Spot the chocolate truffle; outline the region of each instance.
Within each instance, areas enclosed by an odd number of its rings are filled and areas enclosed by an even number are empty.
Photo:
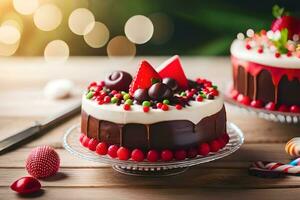
[[[123,71],[115,71],[105,77],[105,86],[110,89],[112,90],[123,91],[127,91],[129,90],[129,86],[132,80],[132,76],[128,73]]]
[[[144,100],[145,101],[149,100],[148,91],[147,89],[138,89],[134,92],[134,96],[133,94],[135,100],[140,104],[142,104]]]
[[[171,97],[173,93],[172,92],[172,91],[166,84],[162,83],[155,83],[149,88],[148,93],[149,97],[154,100],[160,101],[161,100],[167,99]]]
[[[178,85],[176,80],[171,78],[165,78],[161,81],[168,86],[172,91],[176,91],[178,89]]]

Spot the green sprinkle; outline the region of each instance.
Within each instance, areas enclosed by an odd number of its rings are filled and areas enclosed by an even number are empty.
[[[217,89],[219,88],[215,85],[211,86],[215,89]]]
[[[180,96],[186,96],[186,93],[185,92],[181,92]]]
[[[94,92],[93,91],[89,91],[86,96],[87,99],[91,99],[94,95]]]
[[[151,105],[152,104],[148,101],[143,101],[142,105],[145,106],[150,107]]]
[[[130,99],[128,99],[125,101],[125,105],[126,104],[132,105],[133,103],[134,102]]]
[[[119,99],[116,97],[112,97],[111,99],[111,103],[117,103]]]
[[[121,93],[123,96],[127,94],[125,91],[121,91]]]
[[[204,97],[202,98],[207,98],[206,95],[207,94],[201,93],[200,96]]]
[[[169,105],[170,103],[170,101],[166,99],[164,101],[163,99],[163,104],[165,104]]]
[[[125,101],[131,98],[131,95],[130,95],[126,93],[126,94],[123,95],[123,98]]]

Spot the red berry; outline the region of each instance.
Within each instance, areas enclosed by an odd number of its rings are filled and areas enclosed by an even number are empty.
[[[123,109],[127,111],[129,111],[131,108],[130,104],[124,104]]]
[[[108,148],[106,143],[102,142],[100,142],[96,147],[96,153],[100,155],[106,155],[108,151]]]
[[[159,153],[155,150],[149,150],[147,154],[147,160],[151,162],[156,162],[159,158]]]
[[[36,192],[40,190],[41,186],[40,182],[35,178],[33,177],[22,177],[11,184],[10,188],[18,193],[23,194],[28,194]]]
[[[231,97],[236,100],[239,94],[237,90],[232,90],[231,93]]]
[[[135,161],[140,162],[144,160],[144,153],[139,149],[134,149],[131,154],[131,158]]]
[[[132,97],[134,93],[138,88],[145,89],[149,88],[153,83],[153,81],[154,79],[159,80],[162,78],[160,76],[153,67],[145,60],[144,59],[141,63],[137,73],[132,82],[130,85],[129,92]]]
[[[199,145],[198,150],[198,154],[204,156],[208,155],[210,151],[210,147],[207,143],[203,143]]]
[[[290,107],[290,112],[295,113],[300,113],[300,107],[296,105],[294,105]]]
[[[221,138],[217,139],[217,140],[220,146],[220,150],[221,149],[226,146],[226,145],[225,141]]]
[[[163,104],[161,108],[164,112],[165,111],[169,110],[169,108],[167,104]]]
[[[150,108],[151,107],[145,106],[143,106],[143,111],[145,112],[149,112]]]
[[[225,143],[226,144],[229,142],[230,138],[228,134],[226,133],[224,133],[221,137],[222,139]]]
[[[162,78],[171,78],[177,81],[178,86],[183,89],[189,88],[188,87],[188,81],[181,65],[180,60],[178,55],[176,55],[166,61],[161,65],[157,68],[157,70],[159,74]]]
[[[220,145],[218,141],[219,140],[212,140],[214,141],[210,142],[209,146],[210,144],[210,151],[212,152],[216,152],[220,149]]]
[[[179,104],[176,104],[175,108],[178,110],[181,110],[182,108],[183,107]]]
[[[107,152],[110,157],[115,158],[117,157],[117,152],[119,148],[117,145],[110,145]]]
[[[83,141],[83,140],[86,135],[83,133],[82,133],[79,138],[81,145]]]
[[[196,100],[199,102],[203,101],[203,97],[199,95],[200,96],[197,96]]]
[[[104,99],[104,103],[110,103],[111,99],[109,96],[105,96]]]
[[[171,161],[173,159],[173,155],[172,151],[168,150],[163,150],[161,153],[161,159],[164,161]]]
[[[184,160],[187,156],[187,154],[185,150],[176,150],[174,156],[176,160]]]
[[[130,157],[130,152],[127,148],[123,147],[120,147],[117,152],[117,155],[120,160],[128,160]]]
[[[265,108],[268,110],[272,111],[276,110],[276,106],[275,103],[271,102],[267,103],[269,104],[266,104]]]
[[[252,47],[248,44],[246,44],[245,48],[246,46],[246,49],[250,50],[251,48]]]
[[[278,109],[278,111],[283,112],[288,112],[289,110],[289,108],[285,105],[281,105]]]
[[[258,51],[257,49],[258,53],[261,53],[259,54],[263,53],[263,48],[261,46],[259,49],[258,47]]]
[[[197,156],[198,152],[196,148],[190,148],[187,153],[187,157],[190,158],[195,158]]]
[[[82,141],[82,145],[85,147],[89,147],[88,146],[90,139],[91,138],[89,138],[86,136],[85,136]]]
[[[292,52],[290,51],[288,51],[286,55],[288,56],[286,57],[291,57],[292,56]]]
[[[95,139],[93,138],[89,141],[88,146],[88,147],[91,151],[95,151],[96,150],[96,146],[97,146],[99,142]]]
[[[157,108],[161,109],[163,104],[159,102],[159,103],[156,104]]]
[[[250,105],[250,101],[251,101],[249,97],[247,96],[245,96],[241,94],[239,94],[237,98],[237,101],[245,105]]]
[[[276,52],[275,55],[276,58],[278,58],[282,55],[278,52]]]
[[[262,108],[263,106],[263,102],[260,100],[252,100],[250,105],[253,107],[258,108]]]

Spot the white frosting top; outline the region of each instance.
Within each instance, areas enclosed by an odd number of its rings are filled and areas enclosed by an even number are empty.
[[[207,100],[205,99],[201,102],[193,101],[189,101],[190,105],[178,111],[174,106],[169,106],[169,111],[164,111],[160,109],[152,109],[147,113],[143,112],[143,107],[140,105],[132,105],[130,111],[125,111],[122,105],[118,106],[114,104],[108,104],[98,105],[96,101],[86,99],[85,95],[83,95],[82,102],[82,109],[88,114],[98,119],[109,121],[122,124],[131,123],[151,124],[163,121],[178,120],[188,120],[196,124],[206,117],[214,114],[221,110],[223,106],[223,98],[219,96],[212,100]]]
[[[253,48],[249,50],[244,46],[246,45],[245,41],[236,39],[233,42],[230,49],[232,55],[240,59],[270,66],[282,68],[288,68],[299,69],[300,67],[300,59],[295,56],[287,57],[286,55],[282,55],[278,58],[275,57],[274,52],[271,52],[269,49],[265,48],[263,53],[261,53],[261,54],[257,52],[257,48]]]

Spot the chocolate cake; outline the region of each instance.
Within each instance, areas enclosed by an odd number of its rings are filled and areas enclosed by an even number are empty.
[[[271,30],[267,31],[263,30],[257,33],[250,29],[245,39],[241,33],[231,46],[231,58],[233,69],[233,86],[232,97],[241,103],[258,108],[263,108],[274,111],[275,110],[286,112],[300,112],[300,45],[299,41],[300,31],[300,20],[290,16],[288,16],[283,13],[274,20],[271,27]]]
[[[185,75],[180,63],[178,56],[174,56],[155,70],[147,61],[142,61],[137,73],[133,80],[129,73],[122,71],[115,71],[108,75],[103,82],[99,83],[94,82],[90,84],[82,99],[82,105],[81,128],[82,135],[80,139],[82,144],[90,149],[95,151],[102,155],[107,154],[113,158],[117,157],[122,160],[132,159],[136,161],[142,161],[146,156],[148,161],[155,161],[161,159],[165,161],[170,160],[170,155],[176,159],[181,160],[187,157],[194,157],[198,155],[206,156],[209,152],[215,152],[224,147],[228,141],[228,136],[226,132],[226,113],[222,98],[219,94],[217,87],[212,82],[205,79],[188,80]],[[159,155],[156,160],[152,158],[155,154]]]

